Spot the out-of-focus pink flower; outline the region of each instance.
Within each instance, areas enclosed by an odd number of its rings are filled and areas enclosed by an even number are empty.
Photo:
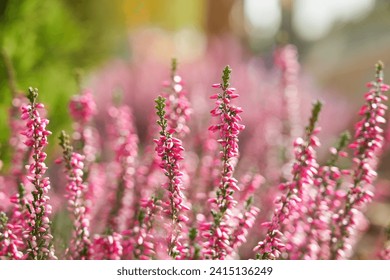
[[[125,239],[124,244],[124,256],[129,257],[134,259],[147,260],[152,259],[156,254],[156,246],[155,242],[156,238],[155,233],[155,229],[153,226],[157,220],[159,215],[162,210],[159,200],[155,198],[151,198],[149,199],[143,199],[140,206],[139,213],[139,217],[134,227],[130,231],[130,238]],[[126,237],[126,233],[123,235]]]
[[[85,156],[85,170],[87,170],[91,164],[97,157],[99,153],[99,135],[93,127],[89,124],[93,117],[96,115],[97,111],[96,106],[92,92],[89,90],[85,90],[79,95],[77,95],[72,98],[69,103],[69,108],[70,114],[74,121],[74,131],[73,136],[75,151],[80,152]]]
[[[17,260],[25,258],[22,250],[24,247],[24,241],[20,238],[20,234],[17,234],[22,230],[17,224],[16,226],[8,222],[8,220],[4,212],[0,212],[0,260],[3,259]]]
[[[69,104],[69,108],[71,116],[76,120],[81,121],[79,122],[85,123],[89,122],[96,113],[96,105],[91,91],[87,89],[80,94],[81,95],[76,95],[70,100]]]
[[[21,134],[25,126],[24,121],[20,119],[19,113],[21,105],[27,101],[25,96],[15,96],[12,101],[12,106],[10,112],[10,118],[9,120],[11,133],[9,143],[13,149],[12,166],[11,174],[15,177],[17,185],[26,183],[25,177],[23,175],[25,171],[24,166],[26,163],[26,155],[28,151],[29,147],[23,144],[23,137]],[[14,188],[13,192],[16,190]]]
[[[168,125],[169,129],[174,129],[176,133],[179,137],[183,137],[189,133],[188,121],[189,121],[192,110],[189,102],[186,96],[187,94],[183,87],[184,83],[182,77],[176,74],[176,61],[174,58],[172,62],[172,67],[171,80],[163,83],[164,87],[166,88],[166,92],[164,92],[163,97],[166,98],[166,106]]]
[[[109,223],[112,228],[120,232],[126,229],[130,224],[130,220],[134,220],[137,210],[135,206],[134,190],[135,184],[135,174],[136,160],[138,152],[138,138],[133,123],[133,117],[130,108],[125,105],[120,106],[111,106],[108,111],[110,117],[112,121],[109,127],[109,138],[111,139],[115,154],[115,169],[117,169],[116,176],[116,187],[110,213]]]
[[[122,235],[117,233],[113,233],[112,235],[102,236],[98,235],[94,237],[93,242],[91,248],[91,253],[92,259],[97,260],[120,260],[123,254],[122,239],[123,239]]]
[[[63,149],[63,160],[65,164],[65,170],[67,182],[66,187],[66,197],[68,201],[68,208],[73,217],[73,226],[72,237],[70,241],[70,245],[67,251],[67,254],[70,259],[90,259],[90,248],[91,244],[90,237],[90,219],[85,201],[85,197],[87,186],[83,181],[84,156],[81,155],[73,151],[73,147],[70,145],[69,136],[62,132],[60,138],[60,144]]]

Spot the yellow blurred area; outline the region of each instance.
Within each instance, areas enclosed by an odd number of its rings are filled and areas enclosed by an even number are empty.
[[[130,29],[137,28],[141,26],[156,25],[169,30],[177,30],[186,27],[190,27],[198,29],[203,29],[203,25],[206,6],[205,1],[195,0],[188,0],[184,1],[180,0],[172,0],[168,1],[164,0],[123,0],[120,6],[125,18],[126,24]]]

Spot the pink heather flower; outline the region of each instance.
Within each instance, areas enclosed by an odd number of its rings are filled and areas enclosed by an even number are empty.
[[[223,83],[218,85],[214,84],[213,87],[222,89],[222,93],[215,94],[209,98],[216,99],[216,107],[211,111],[211,115],[219,119],[217,124],[210,126],[209,130],[213,132],[219,132],[219,137],[218,142],[222,147],[220,153],[221,155],[222,169],[216,197],[208,200],[212,207],[213,222],[209,223],[204,223],[200,228],[203,237],[207,239],[203,246],[203,254],[213,259],[223,259],[232,251],[232,245],[229,240],[232,233],[232,229],[228,224],[231,215],[231,211],[237,202],[233,199],[233,192],[239,190],[237,180],[233,177],[234,167],[234,162],[237,158],[239,154],[238,147],[238,135],[240,131],[244,129],[244,125],[240,124],[241,119],[240,114],[242,109],[231,104],[231,100],[237,98],[239,95],[235,93],[235,89],[229,87],[229,83],[231,71],[230,67],[226,65],[222,77]]]
[[[302,259],[329,259],[329,246],[331,231],[330,221],[333,213],[337,212],[342,202],[342,190],[337,190],[339,184],[342,176],[342,171],[336,165],[337,160],[341,157],[345,155],[344,149],[349,142],[349,133],[343,133],[337,146],[331,148],[331,157],[327,164],[320,167],[314,181],[314,185],[317,189],[313,189],[306,203],[307,212],[306,210],[304,229],[306,232],[305,238],[302,239],[301,242],[294,247],[295,257]]]
[[[134,207],[134,194],[135,168],[136,159],[138,152],[138,137],[135,131],[133,123],[133,119],[129,106],[124,106],[116,107],[112,106],[109,110],[109,115],[112,119],[111,131],[110,136],[112,138],[115,152],[115,162],[118,168],[117,185],[115,200],[110,213],[110,222],[109,222],[114,230],[122,231],[126,229],[129,225],[130,220],[133,219],[137,210]]]
[[[73,119],[78,121],[84,124],[90,121],[92,118],[96,113],[96,105],[91,91],[87,89],[83,91],[81,95],[77,95],[73,97],[70,101],[69,106],[70,113]]]
[[[26,121],[26,128],[22,133],[26,138],[25,145],[31,148],[30,164],[26,166],[27,170],[27,180],[33,185],[34,189],[32,193],[33,198],[28,200],[26,205],[29,213],[27,219],[28,226],[23,233],[25,241],[28,247],[27,254],[29,259],[51,259],[56,258],[54,254],[54,249],[51,244],[52,236],[50,233],[50,222],[49,217],[52,208],[49,202],[49,198],[48,193],[50,189],[50,182],[48,177],[44,177],[47,168],[44,162],[47,156],[43,150],[48,143],[47,136],[52,133],[45,128],[49,121],[41,117],[39,111],[43,109],[44,105],[36,102],[38,94],[37,89],[29,88],[29,94],[28,96],[30,103],[21,107],[22,114],[21,118]]]
[[[13,258],[17,259],[26,258],[22,252],[22,257],[15,251],[24,252],[26,249],[26,245],[24,242],[23,233],[24,229],[28,227],[27,221],[28,221],[29,214],[26,207],[27,201],[25,197],[25,190],[23,184],[19,184],[18,188],[18,192],[10,197],[10,201],[12,204],[11,216],[8,220],[7,229],[9,231],[10,241],[10,246],[12,246],[12,254]]]
[[[98,144],[99,140],[98,135],[90,125],[88,125],[97,112],[96,108],[96,104],[93,97],[91,90],[84,90],[81,95],[77,95],[72,98],[69,103],[69,108],[70,114],[74,121],[74,130],[73,138],[75,141],[75,147],[76,151],[81,151],[84,156],[86,157],[85,162],[85,169],[87,170],[92,162],[94,162],[98,153]]]
[[[250,205],[249,201],[247,206],[245,207],[245,211],[237,217],[236,218],[238,221],[236,228],[233,232],[230,243],[232,248],[235,249],[247,241],[246,238],[250,229],[252,228],[255,222],[257,215],[260,211],[259,208]]]
[[[93,242],[91,249],[91,253],[92,259],[97,260],[121,260],[123,252],[122,241],[123,238],[122,235],[114,232],[112,235],[102,236],[98,235],[94,237]]]
[[[279,48],[275,51],[274,58],[275,64],[281,71],[281,92],[283,96],[282,105],[284,108],[284,116],[282,116],[283,122],[283,133],[286,138],[285,140],[288,144],[302,133],[302,128],[300,122],[300,106],[298,92],[298,83],[300,66],[298,60],[298,56],[296,47],[292,45],[286,45],[286,46]]]
[[[105,165],[101,163],[92,163],[89,168],[88,172],[88,178],[85,178],[85,163],[83,168],[84,176],[84,183],[87,187],[84,195],[85,199],[85,214],[89,217],[90,221],[90,225],[91,231],[97,232],[101,230],[106,227],[107,215],[106,215],[109,210],[107,206],[107,181],[108,173]]]
[[[169,181],[162,186],[168,191],[168,200],[163,204],[164,212],[172,222],[172,227],[167,229],[169,233],[167,238],[168,244],[168,252],[171,257],[176,258],[180,258],[182,253],[183,246],[180,241],[182,238],[181,233],[183,229],[183,224],[187,222],[188,218],[183,215],[183,211],[190,209],[184,205],[184,196],[182,192],[183,184],[182,178],[183,174],[180,168],[179,162],[183,160],[182,153],[184,149],[180,140],[172,136],[173,130],[167,130],[167,122],[164,109],[165,107],[165,99],[160,96],[156,101],[157,114],[160,118],[158,122],[161,128],[159,139],[155,139],[156,146],[155,150],[161,161],[160,165]]]
[[[240,196],[238,202],[241,203],[246,203],[248,199],[252,197],[254,194],[260,187],[265,182],[265,178],[262,176],[258,174],[250,175],[252,174],[246,174],[241,178],[240,183],[241,181],[240,187],[241,191],[240,192]]]
[[[72,147],[69,142],[69,136],[62,132],[60,139],[63,150],[63,160],[65,164],[65,170],[67,182],[66,189],[66,197],[68,201],[68,208],[73,216],[73,230],[69,248],[68,249],[67,254],[70,259],[90,259],[90,231],[89,226],[90,220],[87,214],[87,211],[85,203],[85,195],[87,186],[83,182],[84,156],[74,152]]]
[[[156,198],[152,198],[148,199],[142,199],[138,215],[138,219],[136,223],[131,231],[131,237],[127,240],[124,241],[124,256],[130,258],[144,260],[149,260],[153,258],[156,254],[155,233],[154,226],[159,213],[162,211],[162,207],[160,205],[160,201]]]
[[[7,222],[7,218],[4,212],[0,212],[0,259],[7,259],[14,260],[23,259],[24,255],[21,249],[24,245],[23,240],[19,238],[20,234],[15,234],[15,232],[21,232],[21,228],[13,225],[13,224]]]
[[[187,125],[192,111],[190,107],[190,104],[186,96],[188,94],[183,89],[183,81],[180,75],[176,75],[176,70],[177,66],[174,58],[172,62],[171,80],[164,83],[164,85],[167,89],[163,96],[166,100],[166,114],[168,122],[168,129],[174,129],[177,134],[181,137],[183,137],[189,133],[189,129]]]
[[[242,183],[240,189],[241,189],[240,196],[238,203],[243,204],[244,206],[242,211],[238,215],[234,217],[237,221],[235,228],[231,237],[231,245],[233,249],[237,249],[240,246],[247,241],[246,238],[248,234],[250,229],[254,226],[255,221],[260,210],[258,207],[253,206],[254,193],[260,186],[264,182],[264,178],[260,175],[257,174],[253,175],[246,174],[241,181]]]
[[[376,66],[376,80],[368,84],[369,90],[365,95],[366,104],[362,106],[359,114],[363,117],[355,126],[355,131],[354,140],[349,146],[353,151],[353,161],[355,164],[352,175],[353,182],[347,193],[346,198],[345,205],[333,218],[333,223],[335,226],[332,232],[331,241],[331,259],[337,259],[342,258],[348,254],[347,249],[351,247],[349,243],[350,238],[356,229],[356,216],[360,209],[372,200],[373,194],[370,189],[372,189],[372,184],[377,175],[375,169],[378,161],[377,157],[381,150],[384,139],[382,127],[386,121],[384,117],[388,107],[382,103],[388,99],[383,93],[389,90],[389,86],[383,83],[383,65],[380,61]]]
[[[9,120],[11,133],[9,143],[12,148],[13,148],[11,172],[15,179],[17,185],[26,183],[25,176],[23,176],[25,171],[24,167],[26,163],[27,154],[29,147],[24,144],[24,140],[21,134],[25,127],[24,121],[20,119],[19,112],[20,114],[20,106],[27,101],[25,96],[18,96],[13,98],[11,107]]]
[[[294,219],[297,223],[296,214],[302,215],[302,202],[306,197],[308,189],[314,182],[314,177],[317,173],[318,165],[316,161],[315,148],[319,146],[319,142],[317,136],[319,129],[315,127],[322,104],[318,101],[313,107],[312,114],[309,124],[306,129],[306,135],[305,139],[297,138],[294,144],[294,148],[295,160],[291,171],[292,177],[291,181],[282,184],[280,188],[287,191],[287,193],[276,199],[277,207],[271,221],[262,224],[268,228],[265,239],[259,243],[254,249],[258,254],[256,258],[263,259],[278,259],[284,250],[290,251],[294,245],[292,239],[288,239],[286,244],[282,239],[285,234],[292,234],[287,231],[282,233],[287,225],[295,226],[295,230],[301,230],[296,223],[291,223],[290,219]]]

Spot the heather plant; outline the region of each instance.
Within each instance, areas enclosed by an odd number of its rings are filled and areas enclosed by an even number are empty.
[[[176,60],[172,60],[170,75],[155,102],[153,121],[143,134],[138,130],[136,109],[125,102],[125,97],[115,93],[105,105],[105,110],[100,110],[91,89],[84,89],[71,99],[68,108],[74,124],[73,131],[68,134],[62,131],[59,137],[59,145],[62,149],[62,157],[56,160],[62,170],[62,178],[47,178],[55,175],[46,171],[57,166],[49,164],[45,150],[49,135],[43,104],[38,102],[38,90],[29,88],[27,98],[16,95],[10,111],[9,125],[12,129],[10,144],[14,151],[11,169],[1,170],[0,193],[8,202],[0,206],[0,259],[137,259],[141,260],[156,259],[342,259],[351,258],[367,223],[364,213],[372,199],[380,156],[383,152],[385,115],[387,110],[385,93],[390,87],[383,82],[383,64],[377,63],[375,80],[371,82],[353,132],[341,133],[338,142],[331,147],[327,156],[320,156],[321,112],[326,105],[319,101],[313,103],[306,127],[300,125],[305,122],[297,112],[303,103],[298,87],[299,69],[296,49],[292,46],[277,48],[274,55],[278,82],[268,88],[274,90],[267,102],[276,111],[268,110],[259,121],[257,130],[242,138],[247,129],[244,106],[240,106],[246,92],[231,86],[235,72],[227,65],[223,70],[220,82],[212,84],[208,92],[214,104],[208,116],[202,116],[204,109],[198,106],[182,77]],[[61,240],[61,247],[56,241],[55,226],[61,221],[58,216],[65,208],[70,222],[69,239]],[[389,259],[388,233],[385,242],[376,254],[383,259]],[[246,142],[245,149],[241,148],[241,138]]]

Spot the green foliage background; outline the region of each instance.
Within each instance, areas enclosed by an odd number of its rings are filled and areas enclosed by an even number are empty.
[[[17,88],[25,92],[29,86],[38,87],[40,94],[39,100],[47,106],[50,121],[49,128],[53,133],[52,138],[56,138],[60,129],[69,128],[69,119],[66,105],[71,95],[77,93],[78,87],[75,77],[76,68],[81,68],[86,71],[96,66],[115,50],[118,38],[125,37],[120,35],[124,30],[121,17],[116,4],[116,0],[99,0],[98,6],[95,0],[0,0],[0,48],[9,56],[15,70]],[[7,143],[9,135],[8,120],[8,110],[12,98],[8,83],[4,61],[0,61],[0,132],[1,152],[0,156],[6,163],[9,154]],[[56,139],[49,139],[52,148],[57,141]]]

